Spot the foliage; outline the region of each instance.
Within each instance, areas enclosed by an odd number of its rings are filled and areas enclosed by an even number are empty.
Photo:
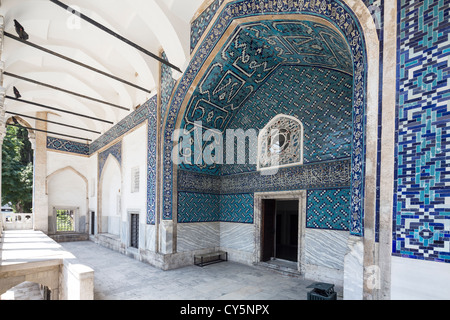
[[[32,209],[33,166],[32,160],[33,156],[31,145],[28,139],[28,130],[10,126],[7,129],[7,134],[3,142],[2,155],[2,204],[11,203],[15,212],[24,213],[29,213]]]

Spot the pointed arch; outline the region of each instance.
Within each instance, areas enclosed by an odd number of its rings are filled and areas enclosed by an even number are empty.
[[[76,174],[77,175],[85,182],[86,186],[86,200],[88,197],[89,192],[88,190],[89,186],[88,185],[88,181],[86,177],[78,171],[71,166],[67,166],[67,167],[62,168],[55,171],[46,177],[46,187],[45,194],[48,195],[48,185],[50,180],[55,176],[60,174],[65,171],[70,171]]]

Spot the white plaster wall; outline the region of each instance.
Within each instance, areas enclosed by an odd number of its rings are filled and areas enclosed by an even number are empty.
[[[117,198],[121,196],[121,173],[118,161],[111,155],[110,155],[106,161],[102,174],[102,195],[101,199],[102,203],[101,211],[102,219],[102,232],[105,232],[116,235],[120,235],[120,223],[121,217],[119,209],[121,208]]]
[[[50,175],[58,170],[69,166],[73,168],[79,172],[87,178],[90,174],[91,170],[91,160],[87,157],[79,156],[58,152],[47,151],[47,174]]]
[[[88,213],[89,225],[91,224],[92,220],[90,216],[90,212],[94,212],[95,217],[94,226],[94,234],[97,234],[98,230],[97,226],[98,216],[98,205],[97,201],[98,197],[98,154],[95,154],[88,159],[88,170],[86,178],[88,179]],[[90,226],[89,233],[90,235],[92,230]]]
[[[130,226],[128,218],[130,212],[139,213],[140,224],[139,235],[139,248],[143,249],[149,246],[153,248],[152,244],[146,241],[147,221],[146,217],[147,207],[147,153],[147,140],[148,132],[146,122],[125,136],[122,141],[122,172],[123,177],[122,192],[122,221],[121,242],[128,246],[130,241],[129,236]],[[139,169],[139,192],[132,192],[131,186],[132,180],[132,169],[138,167]]]
[[[95,154],[89,158],[88,159],[88,167],[86,175],[87,180],[88,178],[89,192],[88,196],[89,198],[89,210],[91,210],[97,213],[97,206],[98,184],[98,154]]]
[[[391,290],[391,300],[446,300],[450,299],[450,265],[446,263],[419,260],[397,257],[392,257]]]

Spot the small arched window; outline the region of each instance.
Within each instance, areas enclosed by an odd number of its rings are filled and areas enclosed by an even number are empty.
[[[258,138],[258,163],[257,161],[258,170],[273,168],[275,169],[284,166],[299,165],[303,164],[303,136],[304,132],[302,123],[297,119],[291,116],[281,114],[274,117],[260,132]]]

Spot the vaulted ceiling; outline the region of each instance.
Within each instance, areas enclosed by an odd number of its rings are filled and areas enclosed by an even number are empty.
[[[225,133],[227,129],[260,130],[274,117],[280,113],[296,117],[302,122],[305,129],[304,163],[349,157],[351,148],[353,64],[349,47],[345,39],[337,29],[325,21],[312,18],[309,20],[263,20],[243,23],[238,26],[217,53],[196,86],[187,105],[181,127],[190,133],[200,122],[203,129],[211,129]],[[257,166],[246,164],[229,166],[203,163],[200,159],[193,159],[196,165],[183,163],[181,167],[188,170],[207,172],[213,174],[227,174],[254,171]],[[211,144],[203,141],[203,150]]]
[[[316,67],[334,71],[352,77],[353,73],[353,66],[348,45],[341,34],[334,28],[315,21],[277,20],[265,20],[256,22],[244,23],[238,27],[214,59],[198,84],[187,106],[182,127],[192,131],[194,122],[201,121],[204,128],[221,130],[225,130],[231,121],[250,97],[256,94],[260,86],[281,66],[291,65],[309,67]],[[292,95],[293,100],[299,98]]]
[[[48,116],[49,120],[95,131],[96,133],[49,123],[48,130],[62,133],[92,140],[96,139],[156,93],[159,74],[158,64],[156,60],[74,15],[49,0],[1,0],[0,13],[4,18],[4,31],[17,37],[14,20],[18,21],[24,28],[29,37],[27,41],[75,60],[140,87],[140,89],[87,69],[68,61],[42,51],[7,36],[4,37],[1,59],[4,63],[3,86],[8,96],[14,97],[13,87],[17,88],[24,100],[65,110],[91,117],[89,118],[47,109],[12,99],[6,99],[7,118],[13,115],[10,112],[27,116],[22,118],[34,128],[37,111],[50,111]],[[115,0],[72,0],[68,2],[62,2],[154,54],[159,55],[160,49],[164,51],[170,63],[183,71],[189,61],[190,51],[190,21],[204,0],[135,0],[131,1]],[[112,104],[115,106],[97,102],[38,84],[36,82],[68,90]],[[181,74],[173,69],[173,77],[178,78]],[[34,80],[34,82],[27,81],[23,78]],[[101,119],[109,122],[100,121],[94,119]]]

